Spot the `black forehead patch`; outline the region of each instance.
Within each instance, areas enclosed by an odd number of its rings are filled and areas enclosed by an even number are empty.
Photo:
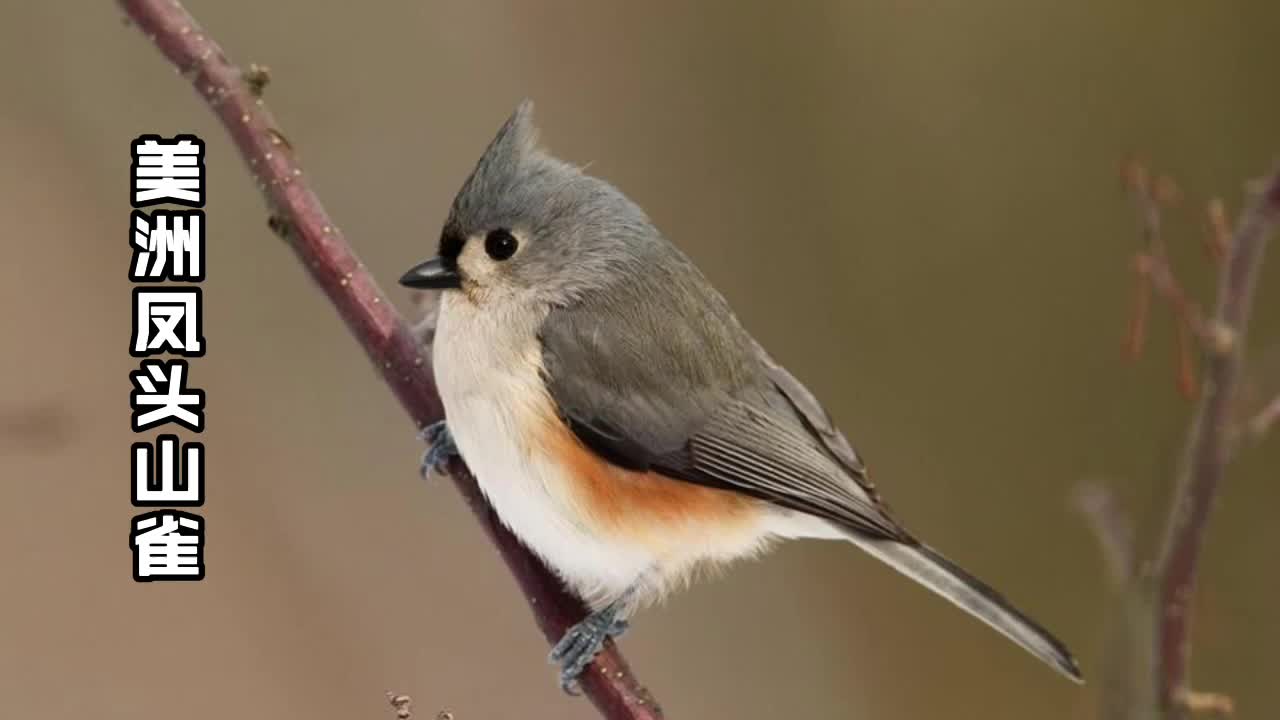
[[[456,260],[462,251],[466,239],[459,228],[450,222],[443,230],[439,242],[438,255],[449,265],[456,265]]]

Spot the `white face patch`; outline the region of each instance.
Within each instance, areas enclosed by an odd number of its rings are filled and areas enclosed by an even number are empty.
[[[464,279],[464,289],[473,301],[492,299],[493,295],[506,296],[513,294],[513,288],[508,278],[509,269],[503,266],[516,261],[525,250],[529,241],[528,234],[520,230],[513,229],[510,234],[517,240],[517,247],[514,255],[502,260],[497,260],[490,256],[486,249],[486,233],[479,233],[468,237],[457,260],[458,266]]]

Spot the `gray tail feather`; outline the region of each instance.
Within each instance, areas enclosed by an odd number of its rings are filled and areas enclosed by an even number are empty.
[[[1077,663],[1065,645],[1037,623],[1015,608],[996,591],[923,543],[914,545],[888,540],[875,540],[855,535],[849,538],[863,549],[900,572],[923,585],[993,628],[1073,681],[1082,683],[1083,679]]]

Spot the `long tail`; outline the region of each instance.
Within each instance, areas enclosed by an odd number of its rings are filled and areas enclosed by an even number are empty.
[[[1065,645],[1037,623],[1015,608],[996,591],[926,545],[912,545],[886,540],[875,540],[852,535],[851,541],[890,566],[936,593],[990,626],[1073,681],[1082,683],[1083,679],[1077,663]]]

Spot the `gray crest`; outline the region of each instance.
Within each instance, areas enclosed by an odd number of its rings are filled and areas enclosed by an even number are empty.
[[[452,216],[461,225],[470,226],[476,223],[482,213],[491,212],[498,206],[497,200],[513,193],[544,156],[538,149],[538,130],[533,121],[533,101],[526,99],[521,102],[494,136],[453,202]]]

